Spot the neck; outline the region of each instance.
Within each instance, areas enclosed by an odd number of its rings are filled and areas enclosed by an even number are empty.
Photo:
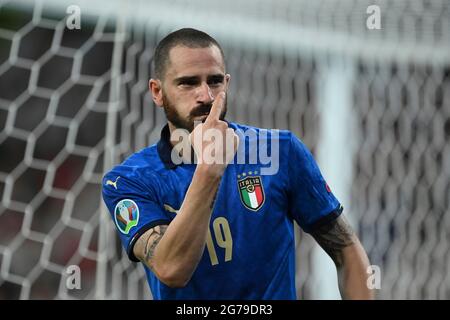
[[[177,129],[177,127],[175,127],[169,120],[168,123],[170,133],[170,137],[171,137],[172,137],[172,134],[175,129]],[[174,146],[179,142],[177,141],[172,141],[172,139],[170,138],[170,144],[171,142],[172,146]]]
[[[168,120],[168,124],[170,133],[170,142],[173,148],[178,151],[180,156],[185,159],[186,163],[192,163],[193,159],[192,158],[194,151],[192,147],[188,138],[183,135],[183,140],[172,140],[172,133],[177,129],[179,129],[170,122]],[[182,152],[186,150],[189,150],[189,152]]]

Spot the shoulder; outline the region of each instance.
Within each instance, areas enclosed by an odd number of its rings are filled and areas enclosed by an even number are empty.
[[[296,136],[289,130],[277,129],[261,128],[243,124],[230,122],[229,126],[234,129],[237,134],[242,136],[247,140],[257,139],[258,140],[275,140],[281,143],[285,144],[289,144],[291,139]]]
[[[131,155],[121,163],[115,166],[110,170],[104,174],[102,181],[104,191],[107,190],[118,190],[117,184],[125,185],[129,188],[138,188],[147,187],[152,184],[153,184],[159,180],[159,172],[161,169],[162,165],[156,149],[156,145],[151,146],[143,149]],[[113,188],[105,188],[110,186]]]

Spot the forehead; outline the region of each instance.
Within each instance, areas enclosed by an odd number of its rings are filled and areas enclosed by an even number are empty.
[[[171,49],[169,53],[169,63],[166,70],[166,75],[170,77],[174,77],[182,75],[189,75],[193,76],[203,74],[224,72],[224,62],[219,48],[215,45],[204,48],[191,48],[179,45]]]

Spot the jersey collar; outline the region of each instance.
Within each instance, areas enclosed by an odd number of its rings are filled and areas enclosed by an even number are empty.
[[[170,142],[170,130],[168,124],[166,124],[161,131],[161,135],[160,139],[157,144],[157,150],[160,157],[166,169],[173,169],[177,167],[177,165],[173,162],[171,158],[171,154],[173,146]]]

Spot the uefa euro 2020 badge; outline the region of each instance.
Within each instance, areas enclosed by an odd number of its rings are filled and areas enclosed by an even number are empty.
[[[139,220],[139,209],[137,205],[133,200],[129,199],[124,199],[118,202],[116,206],[114,212],[115,223],[120,232],[124,234],[128,234],[131,228],[137,225]]]

